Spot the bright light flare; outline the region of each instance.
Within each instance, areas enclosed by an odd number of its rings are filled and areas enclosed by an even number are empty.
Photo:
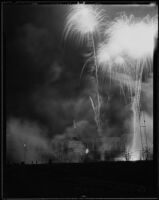
[[[87,154],[89,153],[89,149],[87,148],[85,151],[86,155]]]
[[[130,161],[131,160],[132,161],[136,161],[140,160],[141,156],[140,153],[141,155],[140,151],[135,151],[137,152],[132,153]]]
[[[153,55],[155,47],[155,38],[157,37],[158,25],[158,20],[156,16],[152,18],[149,16],[144,17],[146,18],[140,19],[136,18],[132,15],[128,17],[124,15],[115,20],[114,22],[110,23],[108,28],[107,28],[105,32],[105,36],[107,37],[107,41],[100,45],[98,51],[98,61],[101,65],[104,64],[112,63],[116,57],[122,57],[127,58],[134,61],[145,60],[149,58],[153,59]],[[119,64],[123,62],[120,58],[119,60],[118,58]]]
[[[85,36],[89,36],[89,34],[91,34],[97,31],[99,31],[100,26],[103,20],[104,16],[102,13],[103,11],[98,9],[97,6],[88,5],[82,4],[78,4],[71,6],[70,12],[68,16],[67,15],[65,30],[65,38],[66,38],[70,35],[77,33],[80,35],[79,40],[84,38]]]

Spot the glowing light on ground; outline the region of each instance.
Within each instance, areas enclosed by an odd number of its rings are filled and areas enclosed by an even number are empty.
[[[86,155],[87,154],[89,153],[89,149],[87,148],[85,151]]]
[[[130,161],[136,161],[141,159],[140,156],[140,152],[135,152],[137,153],[132,154]]]

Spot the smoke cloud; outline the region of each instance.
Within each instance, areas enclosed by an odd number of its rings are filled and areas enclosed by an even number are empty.
[[[13,118],[7,121],[7,133],[6,137],[7,143],[7,157],[10,158],[9,161],[21,162],[25,162],[29,163],[37,161],[43,162],[47,160],[45,160],[45,156],[50,153],[48,140],[46,137],[46,133],[47,131],[43,128],[41,128],[38,124],[24,120],[16,119],[17,118]]]

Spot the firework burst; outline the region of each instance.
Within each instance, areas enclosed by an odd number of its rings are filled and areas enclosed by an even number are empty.
[[[155,39],[157,36],[157,17],[149,18],[151,17],[147,16],[143,19],[136,18],[132,15],[128,17],[124,15],[120,17],[115,19],[115,21],[111,22],[107,28],[105,32],[106,39],[98,48],[98,60],[99,64],[104,66],[105,67],[110,64],[112,67],[114,62],[115,62],[121,66],[126,66],[122,64],[127,61],[128,62],[130,67],[130,63],[137,62],[147,63],[148,61],[153,59],[153,54],[155,46]],[[141,65],[135,65],[136,67]]]
[[[156,16],[152,18],[150,16],[146,16],[144,19],[136,18],[132,15],[131,14],[128,18],[125,14],[120,17],[116,18],[114,22],[110,23],[109,27],[106,29],[105,34],[108,36],[108,40],[111,48],[110,49],[116,57],[117,54],[126,54],[131,58],[135,60],[137,60],[150,57],[151,59],[153,56],[153,52],[155,44],[155,40],[154,39],[157,35],[157,18]]]
[[[104,18],[103,11],[98,8],[95,6],[83,4],[75,4],[77,5],[72,5],[69,11],[69,13],[66,19],[65,34],[65,38],[67,38],[69,36],[73,36],[77,34],[78,34],[78,40],[79,42],[83,42],[85,38],[88,40],[90,39],[91,34],[95,33],[99,31],[103,20]]]
[[[143,69],[148,68],[152,68],[152,64],[153,56],[155,45],[155,39],[157,35],[157,16],[151,18],[148,16],[142,19],[136,18],[132,15],[128,17],[124,15],[118,18],[116,18],[114,22],[109,23],[109,26],[105,32],[107,39],[103,43],[99,45],[97,52],[97,58],[98,64],[102,70],[110,73],[113,72],[118,72],[126,74],[130,76],[135,80],[141,80],[142,76]]]

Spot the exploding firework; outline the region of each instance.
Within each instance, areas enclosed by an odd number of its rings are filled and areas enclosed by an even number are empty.
[[[77,5],[72,5],[69,11],[69,13],[66,20],[65,33],[65,38],[67,38],[69,36],[77,35],[78,33],[78,40],[79,42],[83,42],[86,37],[87,41],[92,37],[92,34],[98,32],[100,29],[102,22],[104,18],[103,11],[98,9],[97,6],[88,5],[84,4],[75,4]]]
[[[97,53],[97,57],[98,63],[102,69],[110,74],[110,77],[115,77],[120,81],[121,85],[124,84],[130,89],[132,95],[132,91],[135,92],[132,103],[133,119],[133,132],[134,134],[131,149],[129,150],[134,151],[140,146],[137,135],[139,133],[140,121],[140,100],[141,86],[143,70],[146,68],[152,68],[152,64],[153,56],[155,45],[155,39],[157,36],[157,16],[152,18],[147,16],[143,19],[136,18],[132,15],[128,17],[124,15],[118,18],[117,18],[110,24],[105,33],[107,40],[102,43],[99,47]],[[127,74],[129,78],[124,80],[120,78],[119,74]],[[140,154],[136,153],[135,159],[139,159],[139,155]]]
[[[105,41],[99,46],[97,55],[98,59],[98,63],[101,65],[103,70],[111,70],[114,66],[115,70],[119,68],[119,66],[121,70],[132,72],[129,70],[137,70],[144,65],[144,67],[149,67],[148,62],[153,60],[153,54],[155,46],[155,39],[157,35],[157,17],[149,18],[151,17],[147,16],[143,19],[136,18],[132,15],[128,17],[124,15],[118,18],[113,22],[108,25],[110,26],[106,29],[105,33],[107,40]],[[136,75],[139,73],[135,74]]]
[[[124,14],[122,17],[116,18],[114,22],[110,23],[110,28],[106,29],[105,34],[108,35],[108,39],[110,44],[111,50],[112,53],[117,55],[120,54],[128,54],[129,57],[135,60],[151,58],[153,57],[154,43],[154,39],[157,35],[157,20],[156,16],[153,18],[149,17],[151,16],[146,16],[146,17],[142,19],[136,18],[132,15],[128,17]]]

